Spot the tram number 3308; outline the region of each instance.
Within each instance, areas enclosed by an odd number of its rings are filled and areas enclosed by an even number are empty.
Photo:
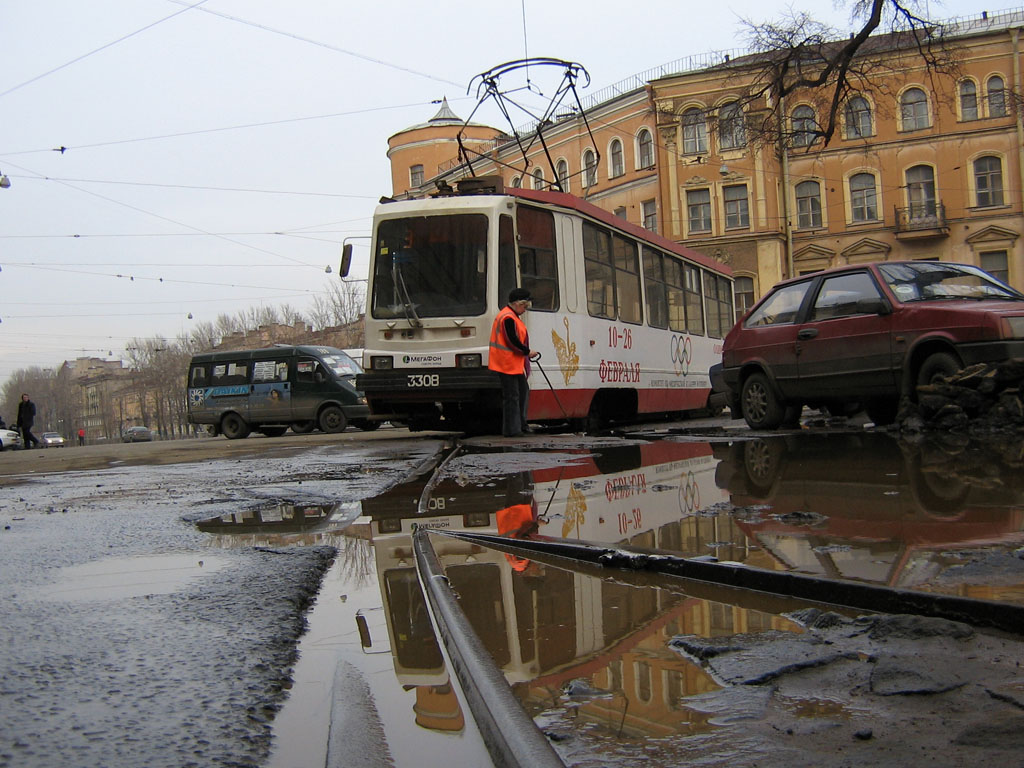
[[[438,374],[411,374],[407,376],[407,387],[411,388],[434,387],[438,387],[440,383]]]

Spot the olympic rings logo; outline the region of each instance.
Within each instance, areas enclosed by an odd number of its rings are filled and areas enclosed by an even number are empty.
[[[673,369],[676,375],[685,375],[689,372],[689,368],[692,360],[692,342],[690,336],[684,336],[673,334],[670,340],[670,353]]]
[[[686,476],[685,481],[680,483],[679,490],[679,497],[680,509],[686,513],[691,514],[700,509],[700,492],[693,472],[689,471]]]

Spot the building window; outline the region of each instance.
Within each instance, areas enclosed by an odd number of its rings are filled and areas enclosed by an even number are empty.
[[[657,231],[657,219],[656,200],[652,200],[642,201],[642,224],[645,229],[652,231]]]
[[[654,156],[654,145],[651,132],[643,128],[639,133],[637,139],[638,164],[639,168],[644,169],[653,167],[655,163]]]
[[[977,88],[974,82],[970,80],[965,80],[960,83],[959,89],[960,107],[960,119],[963,121],[969,121],[978,120],[978,115]]]
[[[929,127],[928,105],[926,93],[921,88],[910,88],[901,95],[901,119],[903,131],[910,131],[921,130]]]
[[[798,229],[820,228],[822,224],[822,213],[820,184],[816,181],[809,181],[800,182],[796,187],[796,196],[798,219]]]
[[[857,222],[874,221],[878,220],[877,209],[876,183],[874,175],[867,173],[860,173],[851,177],[849,181],[852,221]]]
[[[620,206],[615,208],[613,212],[615,216],[620,218],[626,220],[628,219],[627,212],[627,208],[624,206]]]
[[[700,189],[698,190],[690,190],[686,192],[689,227],[689,232],[711,232],[711,212],[710,189]]]
[[[864,97],[856,96],[848,101],[845,110],[846,132],[846,138],[850,139],[870,137],[873,132],[871,108],[869,102]]]
[[[698,154],[707,152],[707,130],[705,116],[702,110],[696,108],[692,108],[685,111],[682,116],[683,136],[683,154]]]
[[[987,82],[987,93],[989,117],[1002,117],[1006,115],[1006,103],[1004,85],[1003,79],[998,76],[991,76]]]
[[[792,145],[798,147],[809,146],[813,143],[817,129],[817,125],[814,112],[810,106],[804,105],[800,105],[792,112]]]
[[[538,168],[532,173],[533,183],[533,190],[544,190],[544,182],[543,173],[542,169]]]
[[[410,167],[410,186],[414,188],[422,186],[424,182],[424,166],[420,164],[418,165],[414,165]]]
[[[910,220],[916,220],[932,218],[936,216],[936,193],[934,179],[934,171],[931,166],[919,165],[906,170],[906,180]]]
[[[746,143],[743,112],[739,104],[734,102],[723,106],[719,111],[719,122],[718,126],[720,145],[721,149],[732,149],[744,147]]]
[[[569,175],[567,160],[563,159],[558,161],[556,168],[557,178],[561,191],[567,193],[570,191],[569,184]]]
[[[726,186],[723,190],[723,195],[725,210],[725,224],[728,229],[749,227],[749,218],[747,192],[747,185]]]
[[[512,188],[521,188],[522,184],[522,178],[519,176],[513,176],[511,183]]]
[[[1006,250],[981,252],[979,255],[981,268],[999,280],[1008,284],[1009,280],[1008,265],[1008,255]]]
[[[597,181],[597,165],[595,153],[589,149],[584,152],[583,158],[584,174],[584,182],[586,187],[590,187],[596,185]]]
[[[976,206],[981,207],[999,206],[1003,205],[1003,190],[1001,166],[1001,161],[998,157],[988,156],[977,159],[974,163],[974,171],[976,195]]]
[[[624,175],[624,170],[623,149],[621,140],[616,139],[610,144],[609,173],[610,178],[614,178]]]
[[[735,278],[734,283],[735,311],[735,321],[737,321],[754,305],[754,282],[752,277],[739,276]]]

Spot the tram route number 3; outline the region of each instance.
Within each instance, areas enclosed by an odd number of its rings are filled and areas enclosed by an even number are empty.
[[[407,387],[411,388],[432,387],[439,387],[439,374],[409,374],[407,377]]]
[[[632,349],[632,329],[628,328],[617,328],[614,326],[609,326],[608,330],[609,334],[609,346],[615,348]]]

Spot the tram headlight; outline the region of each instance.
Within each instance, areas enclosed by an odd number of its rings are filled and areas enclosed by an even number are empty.
[[[488,527],[491,523],[490,514],[485,512],[474,512],[474,513],[463,514],[463,523],[466,528],[477,527]]]
[[[380,533],[396,533],[401,531],[401,518],[383,518],[378,521],[378,526]]]
[[[371,356],[370,363],[372,370],[388,370],[393,368],[393,358],[390,356]]]
[[[461,368],[480,368],[482,365],[482,356],[478,353],[474,353],[472,354],[462,354],[456,355],[456,367]]]

